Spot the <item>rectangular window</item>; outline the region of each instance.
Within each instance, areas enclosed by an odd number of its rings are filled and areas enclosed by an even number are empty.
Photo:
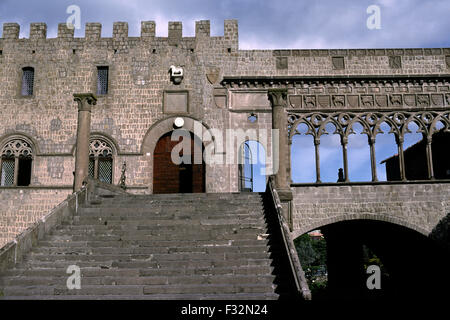
[[[95,159],[91,157],[89,158],[88,175],[88,176],[93,179],[94,177],[94,173]]]
[[[20,158],[19,161],[19,165],[17,185],[20,186],[29,186],[31,181],[31,179],[32,159],[26,158]]]
[[[99,158],[98,161],[98,179],[103,182],[108,183],[112,183],[112,159],[108,157],[106,158]]]
[[[33,95],[34,75],[34,69],[30,67],[27,67],[22,69],[23,70],[22,83],[22,87],[21,94],[24,96],[29,96]]]
[[[97,76],[98,74],[97,81],[97,94],[102,95],[104,95],[108,93],[108,75],[109,67],[105,66],[100,66],[102,67],[97,67]]]
[[[0,185],[3,186],[12,186],[14,183],[15,159],[2,159],[1,172],[1,181]]]

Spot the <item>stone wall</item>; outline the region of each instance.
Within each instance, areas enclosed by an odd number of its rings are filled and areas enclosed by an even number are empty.
[[[304,233],[335,222],[357,219],[368,219],[385,221],[404,226],[417,231],[427,236],[450,211],[450,183],[437,183],[399,184],[389,183],[381,184],[363,185],[354,184],[344,185],[337,185],[307,186],[293,185],[292,190],[294,195],[293,226],[293,234],[294,238]]]
[[[18,234],[47,214],[56,206],[64,200],[72,193],[72,189],[42,188],[35,188],[31,187],[25,188],[8,188],[0,187],[0,248],[13,239]]]

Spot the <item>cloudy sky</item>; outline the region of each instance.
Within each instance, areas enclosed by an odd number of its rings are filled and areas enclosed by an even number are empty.
[[[0,22],[18,22],[21,26],[21,37],[28,37],[30,22],[46,22],[48,27],[48,37],[56,37],[58,23],[66,21],[70,14],[65,12],[70,5],[78,5],[81,11],[81,28],[74,33],[78,37],[84,37],[84,23],[89,22],[99,22],[103,24],[102,36],[110,37],[112,33],[112,22],[117,21],[127,21],[129,25],[129,34],[136,37],[140,32],[140,21],[153,20],[157,23],[157,36],[167,36],[167,21],[183,21],[184,35],[192,37],[196,20],[211,20],[211,35],[223,35],[223,19],[239,19],[240,49],[308,48],[357,48],[406,47],[450,47],[450,0],[270,0],[106,0],[0,0]],[[381,29],[367,29],[367,19],[372,15],[367,13],[367,8],[372,5],[380,7]]]

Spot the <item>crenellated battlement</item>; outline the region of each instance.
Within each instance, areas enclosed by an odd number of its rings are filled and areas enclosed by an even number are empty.
[[[225,41],[230,42],[230,45],[236,49],[238,45],[238,24],[237,20],[224,20],[224,32],[223,37]],[[167,38],[170,45],[175,45],[183,40],[183,31],[182,22],[178,21],[170,21],[168,24],[168,34]],[[101,39],[102,24],[98,23],[85,23],[85,35],[84,39],[87,41],[95,41]],[[30,23],[29,40],[36,40],[47,39],[47,25],[44,23]],[[112,37],[106,37],[115,40],[126,40],[129,38],[128,31],[128,22],[114,22],[113,25]],[[9,40],[19,39],[20,29],[20,25],[16,23],[3,23],[3,33],[0,39]],[[155,21],[141,21],[141,29],[140,38],[144,40],[151,40],[156,38],[156,25]],[[210,32],[210,20],[202,20],[195,23],[195,38],[200,39],[207,39],[211,37]],[[57,39],[70,39],[74,38],[74,29],[68,28],[66,23],[59,23],[58,28]]]

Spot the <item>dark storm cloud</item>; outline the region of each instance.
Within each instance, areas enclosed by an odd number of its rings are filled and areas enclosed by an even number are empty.
[[[129,25],[129,34],[136,37],[140,32],[140,20],[155,20],[157,24],[157,35],[167,35],[167,21],[183,21],[183,35],[190,36],[194,35],[195,20],[211,20],[211,35],[223,35],[223,19],[239,19],[240,48],[340,48],[385,47],[437,47],[450,46],[448,35],[450,28],[450,0],[357,0],[353,1],[335,0],[317,0],[313,1],[291,0],[280,1],[248,0],[163,0],[99,0],[95,1],[53,0],[30,1],[8,0],[0,0],[0,22],[18,22],[21,26],[21,37],[28,37],[29,22],[46,22],[48,27],[48,37],[56,37],[57,23],[65,22],[68,16],[65,9],[70,5],[78,5],[81,10],[82,30],[76,30],[75,36],[84,37],[84,23],[89,22],[99,22],[103,23],[102,36],[111,37],[113,21],[127,21]],[[367,7],[374,4],[379,6],[381,11],[381,30],[369,30],[366,25],[366,21],[369,16],[366,12]]]

